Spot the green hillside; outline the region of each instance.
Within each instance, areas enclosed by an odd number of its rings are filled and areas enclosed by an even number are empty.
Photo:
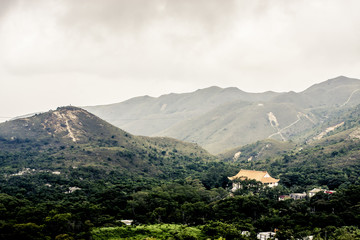
[[[170,138],[158,138],[154,139],[134,136],[117,128],[82,109],[73,107],[65,107],[52,111],[27,118],[19,119],[0,124],[0,153],[2,158],[0,171],[7,174],[13,174],[23,169],[32,169],[36,172],[47,171],[59,171],[63,174],[68,174],[80,168],[95,167],[102,170],[104,174],[114,171],[123,172],[128,175],[134,175],[138,174],[151,177],[161,177],[165,178],[172,174],[185,174],[187,170],[191,171],[190,166],[196,163],[203,163],[215,159],[208,152],[195,144],[186,143]]]
[[[217,156],[221,159],[228,162],[252,162],[252,161],[256,162],[260,161],[261,162],[266,160],[270,158],[273,158],[277,156],[281,156],[297,148],[294,143],[290,142],[279,141],[271,139],[265,139],[267,140],[258,141],[252,144],[250,144],[240,147],[238,147],[220,154]]]
[[[359,79],[348,78],[343,76],[339,76],[339,77],[332,79],[326,81],[312,86],[305,90],[300,94],[312,99],[312,108],[325,107],[338,107],[353,106],[359,104],[360,96],[360,90]]]
[[[278,141],[271,139],[267,139],[243,146],[235,148],[217,156],[224,161],[230,162],[243,169],[268,170],[275,177],[280,178],[280,182],[283,186],[299,188],[299,191],[308,190],[315,186],[324,186],[331,189],[337,188],[345,184],[358,184],[360,180],[360,105],[351,108],[339,109],[334,111],[323,121],[310,131],[303,133],[302,139],[301,143]]]
[[[324,186],[330,189],[334,189],[339,187],[343,184],[360,184],[360,129],[357,127],[341,131],[339,129],[337,132],[323,138],[304,145],[297,145],[290,143],[277,142],[272,140],[267,140],[244,146],[218,156],[225,161],[235,162],[241,169],[267,170],[271,173],[273,177],[280,178],[280,182],[283,186],[296,188],[300,191],[308,190],[315,186]]]

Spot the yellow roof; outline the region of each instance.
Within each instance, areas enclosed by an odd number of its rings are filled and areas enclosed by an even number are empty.
[[[240,180],[246,180],[244,179],[255,180],[264,183],[274,183],[279,182],[280,179],[276,179],[271,177],[268,173],[267,171],[261,171],[247,170],[241,169],[239,172],[239,173],[232,177],[229,177],[229,180],[239,179]]]

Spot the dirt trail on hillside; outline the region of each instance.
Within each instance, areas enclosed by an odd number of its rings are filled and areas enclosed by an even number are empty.
[[[346,102],[344,103],[339,107],[342,107],[346,105],[348,102],[349,104],[349,102],[354,94],[359,91],[360,91],[360,89],[357,89],[352,92],[347,100],[348,101],[344,101]]]
[[[301,117],[304,117],[313,123],[315,123],[308,115],[301,112],[298,112],[297,115],[297,120],[285,127],[281,129],[278,129],[279,124],[278,123],[276,127],[277,132],[267,137],[270,138],[277,135],[280,135],[284,142],[285,141],[286,141],[285,137],[283,136],[281,132],[289,128],[298,123],[301,119]],[[270,120],[270,117],[268,113],[270,123],[271,123],[271,125],[274,129],[274,127]],[[275,115],[271,114],[275,117],[276,119]]]

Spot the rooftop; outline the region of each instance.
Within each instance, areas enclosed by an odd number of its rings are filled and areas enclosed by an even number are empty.
[[[271,177],[267,171],[263,171],[247,170],[241,169],[239,172],[239,173],[232,177],[229,177],[229,180],[236,180],[234,179],[243,180],[255,180],[264,183],[274,183],[279,182],[280,179],[276,179]]]

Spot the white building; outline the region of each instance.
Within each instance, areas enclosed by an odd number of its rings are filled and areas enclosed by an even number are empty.
[[[262,240],[266,240],[271,238],[272,240],[275,236],[275,233],[273,232],[259,232],[257,235],[257,239]],[[277,240],[277,238],[274,239]]]

